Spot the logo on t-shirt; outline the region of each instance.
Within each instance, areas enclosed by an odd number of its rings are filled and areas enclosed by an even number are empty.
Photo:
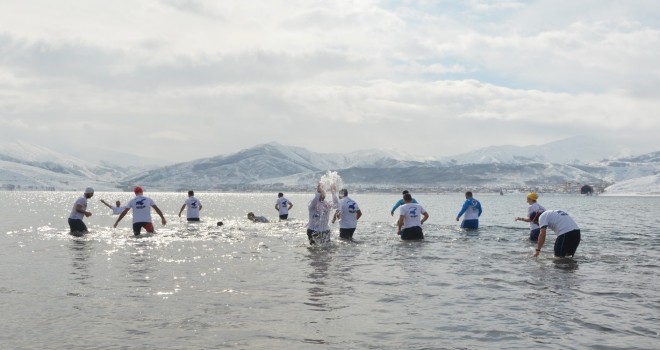
[[[409,210],[409,216],[413,218],[418,216],[417,212],[417,208],[415,207],[414,207]]]
[[[146,207],[144,203],[146,199],[143,199],[136,201],[136,208],[138,209],[142,209]]]

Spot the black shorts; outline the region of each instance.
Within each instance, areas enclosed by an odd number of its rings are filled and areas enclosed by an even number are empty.
[[[581,239],[581,234],[579,229],[577,230],[573,230],[558,236],[556,239],[554,247],[554,252],[555,256],[559,257],[574,256]]]
[[[340,231],[340,238],[347,239],[352,239],[354,233],[356,229],[357,228],[340,228],[339,233]]]
[[[198,218],[187,218],[187,221],[192,222],[190,221],[197,222],[201,220]]]
[[[151,233],[155,232],[154,231],[153,223],[149,222],[136,222],[138,223],[133,223],[133,229],[134,235],[139,235],[141,230],[141,228],[145,227],[146,232]]]
[[[538,241],[538,237],[540,233],[540,228],[536,228],[538,229],[534,229],[530,230],[530,239],[532,242],[536,242]]]
[[[88,230],[82,219],[74,219],[68,218],[68,223],[70,227],[70,231],[73,232],[87,232]]]
[[[311,230],[312,229],[307,229],[307,234],[309,241],[311,245],[323,243],[328,243],[330,240],[330,231],[324,231],[320,232]]]
[[[280,220],[287,220],[288,218],[288,214],[283,214],[279,215]]]
[[[401,230],[401,239],[404,240],[419,240],[424,239],[422,228],[419,226],[415,226],[413,227],[412,227]]]

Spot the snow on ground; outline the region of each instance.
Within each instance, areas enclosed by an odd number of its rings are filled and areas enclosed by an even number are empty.
[[[646,176],[623,181],[622,181],[606,188],[604,193],[602,195],[620,196],[625,195],[660,195],[660,173],[655,175]]]

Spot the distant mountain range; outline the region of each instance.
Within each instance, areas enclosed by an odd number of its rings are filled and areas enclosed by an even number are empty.
[[[0,185],[6,189],[30,189],[79,190],[90,185],[102,190],[124,190],[139,184],[154,190],[173,191],[180,190],[253,191],[266,190],[309,191],[327,170],[337,171],[345,182],[355,188],[377,191],[404,187],[418,190],[441,191],[461,191],[468,188],[478,191],[521,190],[536,189],[542,191],[572,191],[580,184],[590,184],[598,189],[620,182],[643,178],[645,183],[660,173],[660,152],[637,155],[629,155],[627,149],[582,138],[573,138],[545,145],[524,147],[508,146],[495,146],[472,152],[437,160],[422,159],[398,152],[379,150],[366,150],[343,154],[325,154],[312,152],[303,148],[271,143],[259,145],[232,154],[194,160],[166,166],[139,168],[117,165],[101,160],[97,164],[60,154],[47,148],[21,142],[0,146]]]

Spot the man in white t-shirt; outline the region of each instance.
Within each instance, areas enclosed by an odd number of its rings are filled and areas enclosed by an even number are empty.
[[[333,224],[339,217],[340,234],[340,238],[351,240],[356,229],[358,220],[363,215],[357,203],[349,197],[347,189],[343,189],[339,191],[339,200],[336,204],[337,210],[332,220]]]
[[[202,205],[200,201],[194,196],[194,191],[190,190],[188,193],[188,197],[182,206],[178,215],[180,218],[184,208],[188,207],[187,208],[187,221],[200,221],[199,217],[201,216],[199,214],[202,209]]]
[[[294,204],[284,197],[284,196],[282,192],[278,193],[278,198],[275,205],[275,209],[279,212],[279,216],[280,220],[287,220],[289,211],[292,207],[293,205]]]
[[[320,182],[317,187],[317,191],[314,198],[308,205],[309,219],[307,226],[307,233],[309,241],[311,245],[322,243],[328,243],[330,240],[330,230],[329,225],[330,215],[334,213],[333,209],[334,203],[338,202],[335,191],[335,187],[333,185],[331,188],[333,199],[332,203],[325,201],[326,194]]]
[[[412,196],[408,193],[403,196],[404,204],[399,208],[400,214],[398,222],[398,233],[402,240],[417,240],[424,239],[423,232],[421,225],[428,219],[429,215],[427,211],[419,204],[412,202]]]
[[[100,201],[105,205],[111,209],[113,213],[111,214],[113,215],[117,215],[121,214],[126,207],[122,207],[120,201],[116,201],[116,206],[113,207],[113,206],[101,199]]]
[[[87,187],[83,195],[75,201],[68,219],[68,223],[70,227],[70,231],[72,235],[76,236],[80,236],[88,232],[87,228],[83,221],[83,218],[91,216],[93,214],[87,210],[87,200],[93,196],[94,191],[91,187]]]
[[[575,222],[566,212],[559,210],[549,210],[542,213],[539,218],[540,233],[538,239],[538,245],[534,257],[538,256],[545,242],[547,228],[553,230],[557,235],[554,246],[554,253],[555,257],[574,256],[576,250],[580,242],[581,238],[580,230]]]
[[[161,211],[156,205],[152,199],[143,195],[143,189],[138,186],[133,190],[136,196],[129,202],[123,212],[119,216],[113,227],[116,228],[118,224],[131,208],[133,211],[133,231],[136,236],[140,234],[141,229],[144,227],[148,233],[153,233],[154,229],[151,217],[151,208],[153,207],[156,212],[161,218],[162,225],[166,225],[166,220]]]

